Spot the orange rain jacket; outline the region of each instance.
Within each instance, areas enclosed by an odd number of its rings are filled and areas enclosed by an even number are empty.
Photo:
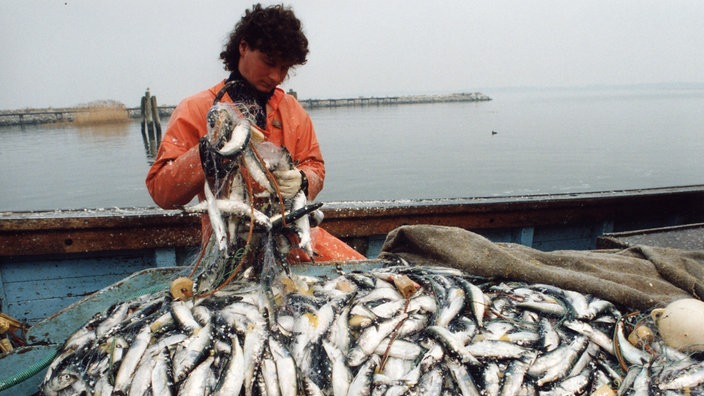
[[[187,204],[198,194],[199,200],[203,200],[204,175],[201,165],[198,144],[200,138],[207,134],[206,117],[216,95],[224,87],[224,80],[213,87],[187,98],[178,105],[171,116],[167,130],[159,148],[156,159],[147,176],[146,182],[150,195],[159,206],[166,209],[173,209]],[[313,200],[322,189],[325,175],[324,163],[317,139],[309,116],[294,97],[277,88],[267,104],[267,126],[264,132],[267,140],[277,145],[284,145],[291,154],[299,169],[305,172],[308,182],[308,199]],[[232,101],[226,93],[221,100],[228,102]]]
[[[207,134],[206,116],[212,105],[215,97],[225,84],[224,80],[214,86],[185,99],[175,108],[155,160],[148,173],[146,183],[149,192],[156,204],[165,209],[174,209],[187,204],[196,196],[202,201],[205,177],[202,169],[198,145],[200,138]],[[308,200],[313,201],[323,187],[325,174],[324,163],[317,139],[309,116],[293,96],[286,94],[281,88],[277,88],[267,104],[267,126],[264,132],[267,141],[287,148],[298,168],[304,172],[308,181]],[[321,256],[318,260],[323,261],[327,259],[365,259],[363,256],[319,227],[311,232],[314,250]],[[203,235],[207,235],[210,225],[207,216],[202,216]],[[232,102],[231,98],[225,93],[221,101]]]

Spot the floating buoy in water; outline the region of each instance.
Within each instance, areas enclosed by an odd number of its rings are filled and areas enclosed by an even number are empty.
[[[695,352],[704,351],[704,320],[704,302],[693,297],[674,301],[664,308],[655,309],[651,312],[651,316],[657,325],[661,336],[666,344],[679,350],[689,352]]]

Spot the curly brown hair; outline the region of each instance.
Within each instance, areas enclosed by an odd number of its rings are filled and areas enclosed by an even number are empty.
[[[244,15],[231,32],[228,41],[220,55],[226,70],[231,71],[237,70],[239,59],[239,44],[243,39],[250,48],[258,50],[268,55],[278,62],[282,62],[292,66],[306,64],[308,51],[308,41],[302,30],[301,22],[295,15],[291,8],[280,5],[275,5],[264,8],[261,4],[254,4],[251,10],[246,10]]]

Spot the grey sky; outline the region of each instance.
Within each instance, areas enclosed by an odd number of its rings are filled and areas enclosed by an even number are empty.
[[[676,82],[704,82],[704,2],[697,0],[629,1],[499,0],[476,1],[378,0],[327,1],[302,0],[291,3],[310,40],[309,63],[295,70],[283,87],[295,89],[301,98],[329,98],[440,93],[485,90],[492,87],[533,86],[545,87]],[[253,1],[199,0],[0,0],[0,41],[3,55],[0,59],[0,109],[71,106],[96,100],[115,99],[130,107],[136,106],[148,86],[161,104],[176,104],[184,97],[208,87],[226,76],[218,57],[227,34]]]

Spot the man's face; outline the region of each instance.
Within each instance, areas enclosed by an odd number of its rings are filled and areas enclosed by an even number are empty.
[[[242,41],[239,47],[240,56],[238,68],[243,77],[259,91],[264,92],[269,92],[282,83],[286,77],[291,66],[275,60],[266,54],[258,50],[249,47],[246,42]]]

